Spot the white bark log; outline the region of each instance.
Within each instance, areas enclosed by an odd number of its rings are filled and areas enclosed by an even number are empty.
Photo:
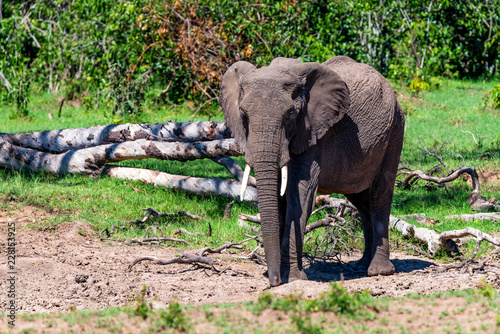
[[[12,145],[0,137],[0,166],[18,170],[25,168],[35,171],[44,171],[55,174],[71,173],[92,174],[99,170],[106,163],[134,159],[154,158],[168,160],[178,160],[183,161],[206,158],[215,158],[223,156],[232,156],[242,154],[233,139],[216,140],[204,142],[184,143],[176,142],[172,143],[166,142],[150,141],[143,139],[114,144],[103,145],[76,150],[72,150],[62,154],[53,154]]]
[[[429,253],[432,257],[437,252],[442,245],[439,238],[439,234],[432,230],[424,228],[419,228],[403,220],[391,215],[390,218],[390,227],[398,230],[405,237],[411,238],[415,238],[422,242],[427,244]]]
[[[12,134],[0,133],[0,137],[10,142],[15,145],[42,151],[60,153],[73,150],[107,144],[144,139],[163,141],[169,141],[190,142],[225,139],[231,137],[231,133],[227,127],[225,122],[200,122],[184,122],[180,123],[170,122],[163,124],[128,124],[97,126],[86,128],[52,130],[39,132]]]
[[[500,238],[497,238],[471,227],[460,230],[445,231],[440,234],[432,230],[424,228],[420,228],[413,225],[392,215],[390,217],[390,227],[396,229],[402,233],[404,237],[414,238],[422,242],[427,244],[429,254],[432,258],[440,248],[445,246],[445,244],[448,240],[473,236],[478,242],[485,241],[489,242],[497,247],[500,246]]]
[[[102,173],[110,177],[124,179],[140,181],[146,183],[164,187],[171,189],[181,190],[190,193],[203,196],[221,196],[229,198],[239,199],[240,190],[241,186],[241,182],[214,178],[202,178],[183,176],[145,169],[116,166],[106,166]],[[256,189],[252,187],[248,187],[243,201],[253,205],[257,204],[257,193]]]
[[[469,214],[453,215],[445,216],[445,219],[460,219],[468,222],[481,221],[485,221],[500,222],[500,212],[492,212],[488,213],[483,213]]]

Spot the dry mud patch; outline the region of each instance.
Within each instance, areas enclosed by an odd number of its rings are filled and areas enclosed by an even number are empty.
[[[213,256],[219,258],[227,265],[248,271],[252,276],[233,276],[230,272],[220,275],[209,275],[209,271],[197,265],[179,265],[161,266],[143,261],[128,272],[127,266],[133,259],[143,256],[155,256],[162,259],[169,259],[179,255],[179,251],[166,247],[142,246],[110,246],[100,241],[90,225],[82,222],[69,222],[47,227],[36,223],[52,214],[40,209],[27,206],[21,209],[0,211],[0,292],[0,312],[5,312],[8,302],[6,293],[7,257],[6,246],[7,222],[16,222],[16,263],[17,281],[16,288],[18,313],[47,313],[62,312],[74,309],[99,309],[117,306],[130,305],[143,285],[148,286],[147,297],[155,308],[163,307],[172,301],[193,305],[250,301],[256,300],[263,291],[268,290],[268,283],[263,266],[239,258],[242,254],[228,253]],[[393,252],[391,256],[397,273],[386,277],[367,277],[363,274],[352,272],[347,265],[329,259],[308,263],[307,273],[310,279],[280,286],[269,290],[278,295],[299,294],[306,298],[312,298],[329,289],[329,281],[344,279],[343,286],[350,291],[370,289],[373,296],[402,296],[408,293],[429,294],[441,291],[459,290],[477,287],[480,282],[487,282],[498,288],[500,284],[498,273],[461,273],[455,272],[433,273],[422,273],[418,271],[439,264],[433,260]],[[362,254],[356,254],[351,257],[343,256],[342,261],[348,263],[357,259]]]

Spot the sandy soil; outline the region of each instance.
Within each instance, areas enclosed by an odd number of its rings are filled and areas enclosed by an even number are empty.
[[[217,256],[224,263],[251,273],[252,277],[231,274],[211,275],[202,267],[191,265],[179,265],[161,266],[148,262],[139,263],[129,272],[126,267],[133,259],[143,256],[155,256],[162,259],[171,259],[180,253],[172,249],[149,246],[109,246],[99,241],[89,224],[81,222],[70,222],[51,227],[40,227],[38,222],[50,216],[48,212],[34,207],[27,206],[14,210],[0,211],[0,291],[6,291],[7,259],[6,244],[7,222],[16,222],[17,233],[16,238],[17,305],[19,313],[37,313],[58,312],[73,309],[98,309],[129,304],[144,283],[148,288],[147,298],[152,301],[154,307],[162,307],[174,300],[186,304],[200,304],[224,302],[236,302],[256,300],[261,292],[269,288],[264,267],[247,260],[238,259],[242,254],[228,252]],[[432,260],[392,252],[392,259],[397,271],[393,276],[371,278],[351,270],[348,264],[361,255],[357,254],[350,258],[343,256],[344,266],[334,260],[314,261],[308,264],[307,273],[311,280],[291,283],[271,289],[276,295],[301,294],[307,298],[315,297],[321,292],[329,289],[329,281],[344,279],[344,287],[351,291],[370,289],[373,296],[399,296],[412,292],[426,295],[439,291],[458,290],[477,287],[481,280],[500,288],[499,272],[465,273],[451,272],[439,273],[423,273],[418,271],[439,264]],[[0,293],[0,310],[6,310],[8,301],[5,293]]]

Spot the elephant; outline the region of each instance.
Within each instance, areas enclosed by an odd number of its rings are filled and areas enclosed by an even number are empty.
[[[245,61],[239,61],[230,66],[222,77],[219,100],[226,122],[236,142],[245,153],[245,180],[252,167],[255,175],[268,279],[272,287],[306,278],[302,261],[305,226],[314,206],[316,194],[342,193],[358,209],[365,242],[363,254],[356,267],[367,272],[369,276],[394,274],[395,268],[389,258],[388,229],[392,198],[404,136],[404,115],[391,86],[385,78],[373,68],[344,56],[336,56],[322,63],[304,62],[296,59],[276,58],[268,66],[259,68]]]

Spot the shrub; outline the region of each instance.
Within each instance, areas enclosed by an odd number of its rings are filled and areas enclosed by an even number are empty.
[[[418,96],[420,92],[420,91],[424,91],[429,89],[429,87],[430,87],[428,83],[417,77],[418,78],[413,79],[410,84],[409,87],[411,93]]]

